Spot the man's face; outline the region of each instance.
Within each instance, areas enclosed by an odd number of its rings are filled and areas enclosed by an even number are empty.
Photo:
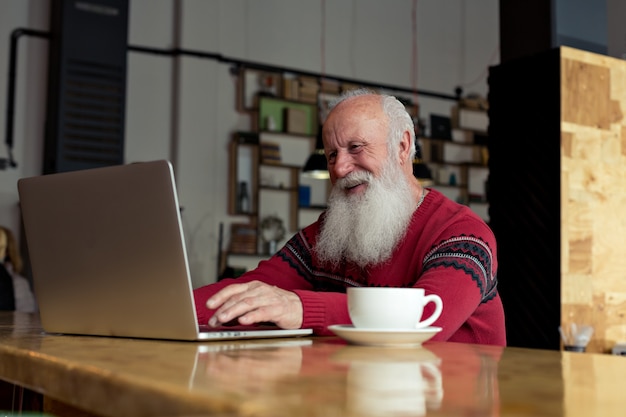
[[[370,172],[376,177],[380,176],[384,162],[388,158],[387,145],[388,123],[383,113],[377,98],[368,96],[363,96],[350,99],[338,105],[329,115],[324,125],[324,146],[327,159],[331,182],[333,186],[337,181],[356,171]],[[365,192],[368,184],[361,182],[350,183],[345,190],[345,194],[361,194]]]

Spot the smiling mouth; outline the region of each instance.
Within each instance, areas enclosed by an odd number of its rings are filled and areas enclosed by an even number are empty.
[[[348,191],[352,190],[361,186],[366,186],[369,184],[371,177],[367,172],[356,172],[358,173],[353,173],[339,180],[338,184],[342,190]]]
[[[362,185],[367,185],[367,182],[356,182],[358,183],[353,183],[345,184],[343,188],[344,190],[349,191],[353,190],[357,188]]]

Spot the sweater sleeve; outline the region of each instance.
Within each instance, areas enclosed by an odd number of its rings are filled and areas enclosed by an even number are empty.
[[[425,289],[427,293],[436,293],[442,298],[444,308],[440,318],[432,324],[443,328],[432,340],[441,340],[504,345],[505,341],[504,318],[501,300],[497,292],[497,266],[496,241],[490,228],[467,209],[462,207],[455,213],[449,212],[444,218],[448,220],[441,223],[437,229],[426,229],[432,236],[436,236],[435,243],[428,248],[422,259],[422,268],[418,278],[414,285]],[[428,316],[434,310],[434,306],[430,305],[424,308],[424,315]]]
[[[351,322],[348,314],[346,294],[337,292],[324,292],[296,290],[296,294],[300,297],[303,305],[304,314],[302,328],[312,328],[315,335],[326,336],[335,335],[328,328],[329,325],[336,324],[350,324]]]
[[[199,324],[206,324],[216,310],[206,308],[206,303],[209,298],[223,288],[231,284],[250,282],[256,280],[288,290],[308,290],[313,289],[311,285],[301,274],[298,268],[294,268],[293,264],[290,259],[286,254],[289,250],[287,245],[280,249],[278,253],[266,260],[261,261],[255,269],[251,270],[236,278],[228,278],[194,289],[193,293],[194,297],[197,319]]]

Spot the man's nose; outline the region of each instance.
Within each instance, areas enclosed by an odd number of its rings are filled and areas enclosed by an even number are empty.
[[[335,162],[332,166],[332,170],[335,178],[342,178],[351,172],[353,168],[353,164],[350,155],[346,153],[338,153],[335,158]]]

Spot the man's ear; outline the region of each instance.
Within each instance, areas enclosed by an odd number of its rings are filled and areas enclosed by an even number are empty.
[[[409,131],[405,130],[403,133],[402,139],[400,143],[399,150],[399,154],[400,164],[403,165],[407,163],[407,162],[412,163],[412,161],[409,161],[409,157],[411,150],[412,141],[412,137]]]

